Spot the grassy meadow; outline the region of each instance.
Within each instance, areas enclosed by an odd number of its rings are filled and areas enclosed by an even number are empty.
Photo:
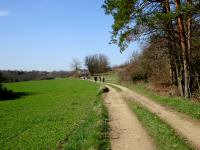
[[[73,79],[57,79],[55,80],[32,81],[26,82],[13,83],[3,84],[9,89],[11,89],[15,92],[23,92],[28,93],[27,95],[13,100],[0,101],[0,145],[1,149],[73,149],[77,149],[81,148],[86,149],[100,149],[104,146],[104,149],[109,149],[108,131],[108,127],[107,123],[108,119],[107,111],[100,100],[101,96],[97,94],[99,89],[99,85],[92,82]]]

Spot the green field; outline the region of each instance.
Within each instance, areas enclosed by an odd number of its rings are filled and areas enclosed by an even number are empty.
[[[108,118],[106,110],[97,94],[99,89],[99,85],[95,83],[73,79],[58,79],[54,80],[34,81],[4,84],[6,87],[16,92],[24,92],[29,94],[23,97],[13,100],[0,101],[0,145],[1,149],[80,149],[78,148],[87,149],[101,149],[102,147],[105,149],[109,149],[108,133],[108,127],[107,122]]]

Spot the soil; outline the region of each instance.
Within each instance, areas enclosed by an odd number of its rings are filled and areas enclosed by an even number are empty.
[[[146,131],[142,126],[135,115],[134,114],[129,108],[125,101],[122,97],[121,92],[119,92],[109,86],[108,86],[110,90],[108,91],[110,92],[106,93],[104,98],[106,106],[107,106],[110,118],[110,122],[109,122],[111,130],[110,129],[110,134],[111,146],[112,150],[131,150],[135,149],[140,150],[155,150],[155,147],[152,140],[151,139],[148,135]]]

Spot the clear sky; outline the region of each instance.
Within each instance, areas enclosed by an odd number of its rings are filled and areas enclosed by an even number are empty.
[[[103,0],[1,0],[0,3],[0,69],[21,70],[45,70],[49,71],[56,70],[70,70],[70,64],[73,58],[77,58],[82,62],[84,62],[84,56],[92,54],[101,53],[107,55],[112,65],[124,63],[127,60],[133,50],[139,50],[139,43],[132,44],[128,50],[122,54],[119,52],[119,48],[113,45],[109,45],[111,27],[113,20],[111,16],[106,16],[101,6],[103,4]]]

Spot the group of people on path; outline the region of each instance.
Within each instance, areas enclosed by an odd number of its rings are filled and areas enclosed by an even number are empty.
[[[99,82],[103,82],[104,83],[105,82],[105,78],[100,76],[95,76],[94,79],[96,83],[98,80],[99,77]]]
[[[94,80],[96,83],[99,79],[99,82],[103,82],[104,83],[105,82],[105,78],[100,76],[94,76]],[[90,80],[90,76],[85,76],[81,77],[81,79],[86,80]]]

